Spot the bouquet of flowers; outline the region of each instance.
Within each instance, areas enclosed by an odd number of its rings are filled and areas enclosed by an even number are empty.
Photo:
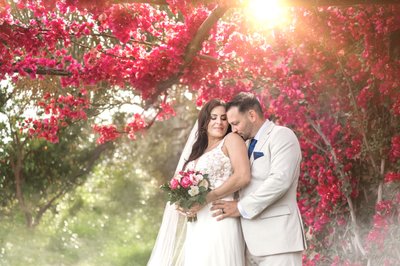
[[[210,187],[210,183],[208,178],[208,174],[203,174],[198,171],[189,170],[187,171],[181,171],[176,175],[168,182],[162,185],[160,188],[168,193],[168,199],[171,204],[175,203],[181,207],[186,209],[190,209],[193,205],[197,203],[201,205],[206,202],[206,196],[209,191],[211,191]],[[198,217],[188,217],[188,222],[196,221]]]

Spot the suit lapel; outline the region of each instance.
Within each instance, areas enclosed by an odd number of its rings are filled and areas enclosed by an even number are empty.
[[[254,149],[254,151],[260,151],[266,143],[270,135],[270,134],[275,126],[275,125],[272,121],[268,121],[268,125],[266,126],[265,131],[261,133],[260,139],[258,140]],[[250,158],[250,161],[252,165],[254,161],[254,154],[252,154]]]

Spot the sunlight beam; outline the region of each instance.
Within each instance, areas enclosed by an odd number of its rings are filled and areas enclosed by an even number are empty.
[[[256,25],[260,25],[267,28],[273,28],[288,23],[288,16],[287,7],[283,6],[280,0],[249,0],[246,6],[246,13]]]

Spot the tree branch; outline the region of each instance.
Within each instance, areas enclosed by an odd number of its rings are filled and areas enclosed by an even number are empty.
[[[383,198],[383,188],[385,167],[385,159],[383,158],[381,159],[380,174],[380,180],[379,182],[377,195],[377,199],[376,203],[379,203]]]
[[[156,92],[150,101],[154,102],[158,96],[164,92],[174,84],[176,84],[181,76],[182,76],[186,67],[190,65],[194,57],[201,48],[204,41],[208,36],[211,29],[215,24],[224,14],[229,8],[227,7],[223,7],[217,6],[211,13],[203,22],[200,26],[196,34],[188,45],[184,57],[184,63],[180,67],[178,73],[174,75],[168,79],[158,84]]]
[[[34,222],[33,223],[33,227],[35,227],[39,224],[41,219],[43,215],[53,204],[55,200],[59,198],[67,192],[67,190],[65,189],[63,189],[58,193],[50,200],[43,206],[41,207],[35,216]]]
[[[345,69],[339,57],[336,54],[337,62],[339,63],[340,69],[344,78],[345,78],[346,84],[348,88],[350,94],[350,98],[352,103],[352,106],[357,117],[361,119],[362,117],[358,108],[358,105],[352,87],[353,87],[351,81],[349,77],[346,73],[344,69]],[[378,171],[377,165],[372,155],[372,150],[369,145],[366,132],[364,127],[361,122],[361,124],[359,128],[361,132],[360,132],[363,138],[362,140],[368,152],[367,151],[367,156],[371,162],[373,168],[377,173]]]
[[[321,128],[312,120],[311,119],[307,119],[307,120],[314,129],[320,136],[328,148],[336,166],[336,171],[344,181],[345,179],[345,173],[342,172],[343,166],[337,158],[336,154],[329,140],[326,135],[322,132]],[[348,204],[350,212],[351,219],[353,226],[354,230],[354,234],[356,245],[362,254],[364,257],[366,253],[366,252],[362,244],[358,229],[359,228],[357,218],[355,212],[354,206],[351,197],[348,195],[346,195],[347,204]]]
[[[39,66],[36,71],[31,70],[33,69],[28,68],[24,68],[24,71],[28,73],[33,73],[33,72],[40,75],[47,75],[66,76],[72,76],[72,73],[68,71],[64,70],[51,68],[43,67]],[[15,69],[14,72],[19,72],[19,71]]]
[[[109,142],[95,147],[95,148],[91,153],[85,167],[80,168],[84,170],[79,170],[72,178],[71,176],[71,180],[75,180],[84,175],[90,172],[94,166],[95,163],[99,158],[103,152],[113,147],[112,143]],[[37,226],[39,224],[42,217],[47,210],[52,206],[55,201],[66,193],[67,193],[70,187],[66,186],[52,198],[44,205],[41,207],[35,216],[33,227]],[[74,183],[74,184],[79,185],[78,183]]]
[[[184,67],[185,67],[191,63],[193,59],[196,54],[201,48],[204,41],[208,36],[211,29],[217,22],[225,13],[229,8],[225,7],[221,7],[219,6],[214,9],[206,20],[202,23],[193,39],[192,40],[189,44],[186,49],[186,53],[184,57]]]
[[[15,161],[14,162],[14,158],[10,158],[10,164],[14,175],[15,185],[15,189],[16,197],[18,201],[20,208],[23,213],[25,217],[26,226],[29,228],[33,227],[32,226],[32,214],[30,210],[28,208],[25,203],[23,191],[22,186],[23,186],[23,182],[22,171],[24,158],[23,148],[21,147],[19,139],[17,133],[14,132],[16,143],[17,143],[15,151],[16,151],[15,157]]]
[[[205,60],[214,62],[218,63],[222,63],[224,62],[219,59],[208,55],[200,54],[199,53],[198,57]]]

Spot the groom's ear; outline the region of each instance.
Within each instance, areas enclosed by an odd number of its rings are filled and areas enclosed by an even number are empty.
[[[251,109],[249,110],[248,111],[248,117],[251,122],[254,122],[256,120],[257,116],[257,114],[255,110]]]

